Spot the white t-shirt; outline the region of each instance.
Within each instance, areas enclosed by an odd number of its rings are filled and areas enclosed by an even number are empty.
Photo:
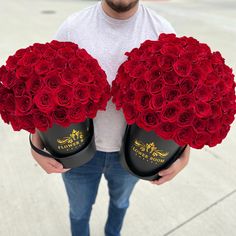
[[[163,32],[168,33],[174,32],[172,26],[163,18],[159,16],[153,11],[140,4],[137,12],[131,17],[125,20],[121,20],[115,19],[107,15],[103,10],[100,2],[95,5],[85,9],[68,17],[60,27],[54,38],[60,41],[70,41],[78,44],[80,48],[86,49],[89,54],[98,60],[99,64],[106,73],[109,84],[115,79],[118,68],[127,58],[124,53],[131,50],[138,46],[147,39],[154,40],[158,38],[159,34]],[[110,100],[107,105],[106,111],[99,111],[94,121],[95,139],[97,150],[107,152],[119,151],[121,146],[123,136],[125,131],[126,123],[122,111],[117,111],[114,104]]]

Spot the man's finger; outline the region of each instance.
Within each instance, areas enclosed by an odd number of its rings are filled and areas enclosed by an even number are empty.
[[[53,159],[51,159],[48,161],[48,165],[49,164],[53,167],[59,170],[62,170],[63,169],[63,165],[57,161]]]
[[[171,165],[168,169],[161,170],[158,174],[159,176],[163,176],[172,174],[172,173],[176,172],[176,167],[178,164],[179,160],[176,161],[176,162]]]
[[[160,185],[164,183],[169,181],[175,177],[175,174],[170,174],[172,175],[167,175],[163,177],[158,180],[153,181],[154,184],[159,185]]]
[[[69,170],[71,169],[59,169],[52,167],[52,169],[49,169],[51,170],[46,173],[64,173],[68,171]]]

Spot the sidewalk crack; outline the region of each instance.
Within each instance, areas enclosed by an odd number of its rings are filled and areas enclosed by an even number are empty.
[[[191,217],[185,221],[175,227],[163,235],[163,236],[167,236],[170,235],[177,230],[193,220],[199,216],[203,214],[210,209],[215,206],[219,203],[223,201],[231,196],[236,193],[236,189],[234,189],[234,190],[227,194],[210,205],[196,214]]]

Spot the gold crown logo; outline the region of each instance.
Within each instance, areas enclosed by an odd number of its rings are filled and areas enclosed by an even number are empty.
[[[57,139],[57,141],[60,145],[71,144],[76,141],[78,141],[83,142],[84,140],[84,136],[82,132],[81,131],[77,131],[74,129],[73,129],[70,135],[66,137],[60,138],[62,139]]]
[[[137,148],[142,152],[148,153],[150,155],[154,157],[159,157],[164,158],[170,153],[162,150],[160,150],[156,147],[154,142],[147,143],[143,143],[142,141],[136,139],[134,142],[134,144],[136,147]]]

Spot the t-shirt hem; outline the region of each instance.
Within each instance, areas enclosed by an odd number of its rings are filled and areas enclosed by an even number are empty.
[[[112,148],[100,147],[96,146],[96,150],[98,151],[105,152],[119,152],[120,150],[120,148],[116,147],[118,148]]]

